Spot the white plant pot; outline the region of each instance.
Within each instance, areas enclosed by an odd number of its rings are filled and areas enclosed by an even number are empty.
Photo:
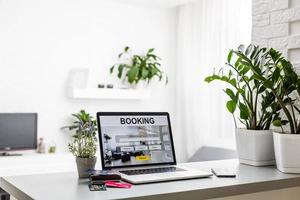
[[[298,134],[287,134],[274,132],[273,134],[274,140],[274,145],[276,161],[277,169],[282,172],[287,173],[300,173],[300,135]]]
[[[273,136],[272,131],[268,130],[256,130],[240,129],[236,129],[236,139],[237,151],[240,163],[255,166],[263,166],[274,165],[275,163],[275,159],[273,141]]]

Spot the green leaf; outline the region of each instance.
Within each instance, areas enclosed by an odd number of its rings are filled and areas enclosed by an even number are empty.
[[[119,65],[118,68],[118,78],[121,79],[122,78],[122,74],[124,67],[124,65]]]
[[[209,83],[215,80],[221,80],[221,77],[217,75],[211,75],[213,76],[209,76],[205,78],[205,81]]]
[[[233,100],[235,100],[235,95],[233,91],[231,89],[227,88],[225,91],[226,94]]]
[[[241,70],[240,74],[244,75],[251,69],[247,66],[244,66],[242,72]]]
[[[265,91],[267,89],[265,87],[261,86],[258,90],[258,92],[259,94]]]
[[[149,72],[146,68],[142,68],[142,79],[146,79],[148,76]]]
[[[277,119],[278,120],[275,120],[271,123],[275,126],[278,127],[282,126],[281,120]]]
[[[242,59],[239,57],[236,61],[234,65],[236,69],[237,68],[238,68]]]
[[[152,53],[154,50],[154,48],[151,48],[149,49],[147,54]]]
[[[133,81],[136,81],[136,79],[138,72],[138,67],[136,66],[134,66],[130,68],[127,74],[128,78],[128,82],[131,84],[135,82]]]
[[[229,82],[232,86],[236,87],[236,79],[234,78],[229,81]]]
[[[244,104],[240,102],[239,104],[240,114],[240,118],[245,120],[249,118],[249,112],[248,107]]]
[[[153,76],[157,74],[158,70],[159,71],[157,67],[153,67],[151,70],[151,73]]]
[[[234,112],[236,108],[236,103],[232,100],[231,100],[227,102],[226,106],[228,110],[230,113],[234,113]]]
[[[233,52],[231,49],[230,51],[227,58],[227,62],[230,63],[232,58]]]
[[[114,69],[114,67],[113,65],[110,69],[110,74],[112,74]]]
[[[276,68],[273,73],[272,75],[272,79],[275,83],[277,81],[280,76],[280,69],[278,68]]]
[[[267,88],[272,88],[272,82],[270,80],[266,80],[264,81],[263,82],[263,86]]]

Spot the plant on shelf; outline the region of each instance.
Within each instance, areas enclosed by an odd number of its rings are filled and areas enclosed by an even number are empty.
[[[280,123],[285,124],[287,120],[281,120],[279,112],[281,108],[278,103],[274,94],[268,90],[263,81],[255,78],[255,74],[251,69],[252,65],[262,68],[268,65],[266,61],[268,54],[268,48],[263,48],[250,44],[246,49],[241,44],[237,50],[232,50],[228,53],[226,66],[219,71],[219,72],[205,78],[205,81],[209,83],[216,80],[226,83],[228,87],[225,88],[224,92],[228,95],[229,99],[226,104],[227,110],[232,114],[236,129],[236,141],[240,162],[243,163],[257,166],[274,164],[275,160],[274,155],[272,133],[269,128],[273,122],[280,121]],[[238,110],[239,112],[238,120],[247,128],[243,129],[238,128],[235,112]],[[256,149],[255,153],[252,152]]]
[[[73,140],[68,145],[69,150],[76,157],[76,161],[78,170],[79,177],[88,177],[88,170],[94,169],[96,162],[96,156],[95,158],[96,150],[97,139],[96,135],[97,131],[97,126],[96,122],[91,115],[84,110],[79,111],[81,112],[72,115],[74,119],[71,125],[63,127],[63,129],[67,129],[75,134],[72,135]]]
[[[164,72],[160,69],[161,64],[160,63],[161,58],[157,56],[154,52],[154,48],[149,49],[145,55],[135,55],[137,54],[131,55],[130,52],[130,47],[126,46],[123,52],[118,55],[119,60],[120,59],[125,59],[125,61],[118,64],[113,65],[110,69],[110,73],[112,74],[113,73],[115,68],[117,69],[117,78],[122,79],[130,84],[130,85],[135,86],[141,81],[145,81],[148,83],[155,77],[157,77],[160,82],[165,76],[165,83],[167,84],[168,83],[168,79]]]
[[[298,75],[295,71],[292,64],[288,60],[283,57],[281,53],[273,49],[270,49],[264,62],[268,63],[262,67],[254,65],[249,65],[253,73],[256,80],[261,81],[266,88],[273,94],[282,110],[281,115],[288,121],[288,126],[284,127],[285,123],[282,123],[282,120],[274,120],[272,125],[281,127],[281,132],[274,131],[274,144],[277,168],[282,172],[293,173],[300,173],[300,160],[298,159],[300,156],[300,123],[299,119],[300,109],[299,105],[300,97],[300,79]],[[287,131],[283,129],[287,127]],[[290,133],[288,134],[282,134],[284,133]]]

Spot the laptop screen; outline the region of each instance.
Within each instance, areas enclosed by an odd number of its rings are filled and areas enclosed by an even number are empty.
[[[173,148],[173,144],[169,119],[169,115],[166,113],[121,113],[117,114],[111,113],[97,113],[100,144],[100,149],[102,156],[102,165],[104,169],[107,168],[139,166],[146,165],[171,164],[175,164],[175,157]]]

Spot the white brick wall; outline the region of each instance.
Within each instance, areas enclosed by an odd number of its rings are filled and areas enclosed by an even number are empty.
[[[261,46],[272,47],[280,51],[293,62],[295,68],[300,72],[300,5],[300,0],[253,0],[252,8],[253,12],[252,27],[253,25],[252,34],[252,42]]]

